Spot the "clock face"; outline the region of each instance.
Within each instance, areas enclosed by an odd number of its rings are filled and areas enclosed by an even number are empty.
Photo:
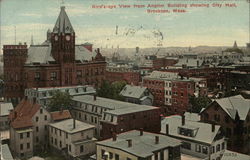
[[[58,40],[58,36],[56,34],[55,39],[56,42]]]
[[[68,41],[70,40],[70,36],[68,34],[66,37],[67,42]]]

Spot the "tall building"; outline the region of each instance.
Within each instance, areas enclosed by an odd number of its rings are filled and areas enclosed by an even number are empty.
[[[105,59],[101,54],[99,49],[93,52],[92,51],[92,45],[88,43],[89,44],[76,45],[75,40],[76,34],[65,11],[65,7],[63,5],[55,25],[52,31],[48,30],[47,33],[47,38],[45,42],[40,45],[32,45],[28,48],[26,44],[14,45],[3,45],[4,63],[5,87],[4,97],[5,97],[7,101],[11,101],[16,105],[24,95],[24,91],[26,88],[59,86],[67,86],[84,84],[99,85],[105,77],[106,64]]]

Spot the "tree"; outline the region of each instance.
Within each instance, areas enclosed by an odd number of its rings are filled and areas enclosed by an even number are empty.
[[[98,89],[97,90],[97,94],[98,96],[107,98],[119,100],[123,100],[123,97],[119,94],[123,88],[126,84],[126,82],[124,81],[118,81],[111,84],[107,81],[104,81],[100,88]]]
[[[62,92],[58,90],[57,90],[53,92],[52,97],[50,101],[48,107],[49,105],[49,110],[52,111],[58,111],[62,109],[64,110],[65,109],[70,109],[71,102],[72,96],[67,92]]]
[[[200,112],[202,108],[206,108],[208,105],[208,104],[212,102],[211,99],[207,98],[209,97],[201,96],[199,97],[191,96],[189,98],[189,103],[191,106],[191,110],[190,110],[191,112],[200,113]]]

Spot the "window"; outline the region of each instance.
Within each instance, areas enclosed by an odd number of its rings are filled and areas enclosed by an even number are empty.
[[[36,141],[38,144],[39,140],[39,139],[40,138],[36,137]]]
[[[204,154],[208,154],[208,147],[204,146],[202,146],[202,153]]]
[[[60,129],[59,134],[61,137],[61,131]]]
[[[117,154],[115,154],[115,160],[119,160],[119,155]]]
[[[40,114],[43,114],[43,109],[40,109]]]
[[[23,144],[20,144],[20,150],[23,150]]]
[[[68,137],[68,133],[66,133],[66,140]]]
[[[55,72],[51,72],[50,75],[51,80],[56,80],[57,78],[57,73]]]
[[[51,144],[53,144],[53,138],[51,136]]]
[[[45,122],[47,119],[47,115],[45,115],[44,118]]]
[[[181,147],[185,149],[186,149],[190,150],[191,148],[191,144],[187,142],[183,142]]]
[[[216,152],[219,152],[220,150],[220,145],[219,143],[216,147]]]
[[[31,137],[30,136],[30,133],[28,131],[27,133],[27,138]]]
[[[104,157],[105,149],[104,151],[102,148],[101,153],[102,158],[104,158],[103,155]]]
[[[82,153],[84,150],[84,148],[82,144],[80,147],[80,152]]]
[[[109,152],[109,159],[113,159],[113,153],[111,152]]]
[[[69,145],[69,150],[71,153],[71,145]]]
[[[212,153],[215,153],[215,147],[213,145],[212,149]]]
[[[20,139],[23,139],[23,133],[20,133]]]
[[[196,145],[196,152],[201,152],[201,145],[197,144]]]
[[[62,142],[60,140],[59,145],[61,149],[62,146]]]
[[[127,157],[127,160],[131,160],[132,159]],[[158,159],[158,154],[157,157]],[[155,159],[156,159],[156,158],[155,157]]]
[[[87,119],[87,115],[85,113],[84,118],[86,121]]]
[[[36,130],[36,132],[39,132],[39,127],[37,125]]]
[[[27,149],[30,149],[30,143],[27,143]]]
[[[36,122],[38,122],[39,118],[40,117],[36,117]]]
[[[35,72],[35,80],[40,80],[40,72]]]
[[[55,137],[55,145],[57,145],[57,139]]]
[[[82,71],[81,70],[77,70],[77,78],[83,77],[82,76]]]
[[[111,122],[113,122],[113,118],[114,118],[112,114],[111,116]]]

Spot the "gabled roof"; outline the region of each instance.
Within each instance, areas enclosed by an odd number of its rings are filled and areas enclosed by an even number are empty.
[[[217,99],[214,101],[216,102],[220,105],[223,110],[233,119],[237,118],[236,117],[237,112],[241,120],[245,120],[250,110],[250,100],[245,99],[240,95],[236,95],[238,96],[233,96],[225,98]]]
[[[168,147],[175,147],[181,145],[180,141],[170,137],[164,135],[146,132],[145,133],[144,131],[142,136],[140,135],[140,131],[134,130],[117,135],[116,141],[113,141],[113,139],[109,139],[102,141],[97,142],[97,145],[101,145],[106,146],[124,151],[137,156],[140,157],[148,157],[153,155],[155,151],[159,151],[160,149],[164,149]],[[155,145],[155,136],[159,136],[159,143]],[[128,143],[127,141],[128,139],[132,140],[132,146],[128,148]]]
[[[65,11],[65,6],[62,6],[61,9],[60,13],[58,17],[55,25],[53,29],[53,33],[74,33],[74,30],[67,15]]]
[[[32,118],[35,114],[40,108],[40,105],[36,103],[35,104],[31,102],[28,100],[23,99],[15,108],[14,111],[11,112],[9,117],[11,122],[10,126],[11,125],[14,128],[22,128],[31,127],[33,125],[32,122]]]
[[[166,134],[166,124],[168,124],[169,128],[169,135],[174,137],[183,139],[196,141],[205,143],[210,144],[213,142],[215,137],[219,131],[220,127],[219,125],[215,125],[215,129],[213,133],[212,130],[212,125],[208,123],[200,122],[196,121],[192,121],[185,119],[185,125],[182,125],[182,117],[178,115],[173,115],[175,116],[169,116],[162,120],[161,125],[161,133]],[[178,128],[180,127],[183,128],[191,129],[196,131],[196,133],[194,137],[186,136],[179,134]]]
[[[34,46],[30,46],[28,50],[28,57],[25,63],[28,64],[37,63],[44,64],[48,64],[49,62],[53,62],[55,61],[53,57],[51,55],[51,46],[49,45],[32,45]]]
[[[71,118],[71,114],[70,114],[69,110],[64,110],[60,111],[57,111],[49,113],[51,114],[52,121],[53,120],[54,121],[58,121],[62,120],[69,119]]]
[[[140,98],[147,89],[146,87],[138,86],[126,85],[122,90],[120,93],[120,95],[124,96],[124,97],[139,98]]]

